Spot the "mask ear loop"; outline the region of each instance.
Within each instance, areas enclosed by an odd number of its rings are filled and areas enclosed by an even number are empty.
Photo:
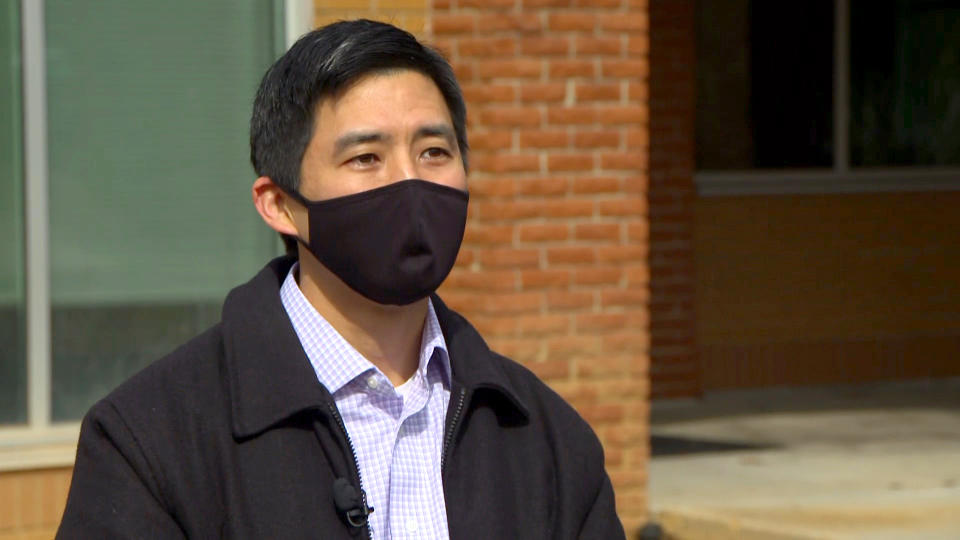
[[[288,196],[298,202],[306,208],[309,209],[311,202],[296,190],[290,190],[284,187],[275,184]],[[304,241],[300,235],[293,236],[303,247],[309,250],[309,245]]]
[[[306,207],[309,207],[312,201],[305,198],[299,191],[295,190],[288,189],[277,184],[274,184],[288,196],[295,200]]]

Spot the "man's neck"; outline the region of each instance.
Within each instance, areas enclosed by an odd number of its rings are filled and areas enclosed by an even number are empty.
[[[403,383],[413,375],[418,367],[423,327],[428,307],[428,300],[424,299],[405,306],[382,305],[372,301],[353,290],[320,263],[310,254],[301,248],[298,281],[301,291],[314,308],[360,353],[384,373],[395,386]]]

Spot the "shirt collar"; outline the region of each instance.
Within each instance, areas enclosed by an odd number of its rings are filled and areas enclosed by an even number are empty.
[[[232,430],[236,438],[254,437],[294,414],[311,409],[325,411],[333,402],[333,396],[317,379],[285,311],[279,291],[295,258],[286,256],[274,259],[247,283],[237,287],[229,293],[224,303],[221,323],[211,331],[222,347],[225,377],[228,384],[231,406]],[[492,391],[501,403],[508,404],[526,420],[530,417],[525,403],[529,398],[529,384],[517,382],[517,372],[524,369],[503,359],[491,351],[480,336],[465,319],[445,306],[440,298],[433,294],[431,299],[448,351],[452,375],[451,391],[467,392],[468,399],[476,391]]]
[[[352,346],[307,300],[297,284],[296,275],[298,264],[294,264],[288,272],[280,290],[281,301],[307,357],[319,380],[333,395],[356,378],[370,371],[378,371],[376,367]],[[440,363],[441,370],[444,375],[444,383],[448,385],[451,377],[450,363],[445,341],[432,302],[428,298],[428,309],[422,333],[418,366],[417,371],[425,378],[431,361]]]
[[[444,379],[444,384],[449,387],[452,377],[450,360],[445,340],[432,300],[428,298],[428,308],[422,335],[418,370],[423,377],[427,377],[427,372],[431,361],[439,363]]]

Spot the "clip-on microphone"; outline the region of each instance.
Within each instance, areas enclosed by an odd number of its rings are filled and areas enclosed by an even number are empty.
[[[373,512],[375,508],[367,506],[365,495],[362,490],[357,488],[345,478],[337,478],[333,484],[333,490],[334,502],[338,512],[344,515],[348,523],[354,527],[362,527],[367,524],[369,514]]]

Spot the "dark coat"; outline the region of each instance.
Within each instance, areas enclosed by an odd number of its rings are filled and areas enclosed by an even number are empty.
[[[130,379],[91,409],[83,420],[71,490],[57,538],[364,538],[368,530],[349,526],[335,508],[331,486],[337,477],[355,478],[358,474],[329,392],[318,382],[283,308],[278,291],[293,260],[282,258],[273,261],[248,283],[233,290],[226,299],[220,323]],[[442,471],[450,535],[453,539],[625,538],[616,514],[612,487],[604,468],[602,447],[591,429],[571,407],[523,367],[490,351],[478,333],[463,318],[433,298],[450,356],[453,375]]]

